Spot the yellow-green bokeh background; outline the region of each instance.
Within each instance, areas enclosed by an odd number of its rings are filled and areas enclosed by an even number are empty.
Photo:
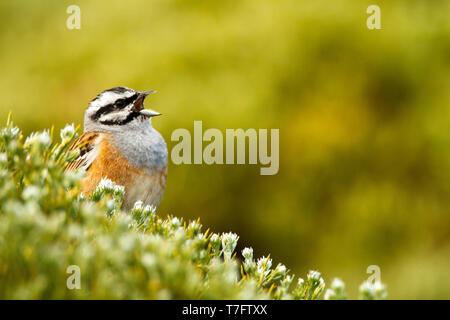
[[[327,283],[337,275],[346,282],[350,297],[356,297],[357,285],[367,278],[366,269],[369,265],[380,265],[382,281],[387,284],[390,298],[450,298],[450,1],[364,1],[238,0],[216,1],[187,0],[127,1],[1,1],[0,5],[0,118],[5,120],[9,110],[13,111],[14,120],[26,133],[72,122],[81,123],[87,103],[104,89],[120,85],[142,90],[156,88],[157,92],[145,104],[165,114],[152,122],[172,148],[171,132],[178,127],[193,130],[193,120],[203,120],[203,128],[280,128],[280,170],[276,176],[259,176],[259,166],[201,165],[169,165],[168,187],[158,214],[192,218],[201,217],[201,222],[216,232],[234,231],[240,235],[240,248],[252,245],[258,255],[271,253],[275,263],[282,261],[298,276],[310,269],[320,269]],[[371,3],[381,6],[382,31],[366,29],[366,9]],[[75,3],[81,7],[81,30],[68,30],[66,7]]]

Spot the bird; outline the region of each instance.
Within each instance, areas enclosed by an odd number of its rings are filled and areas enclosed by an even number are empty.
[[[159,205],[164,193],[167,178],[168,156],[167,146],[161,134],[152,127],[151,119],[162,114],[153,110],[145,109],[143,105],[146,97],[155,91],[139,91],[126,87],[116,87],[102,91],[89,104],[84,115],[84,133],[74,141],[69,150],[79,150],[78,157],[67,164],[66,170],[82,170],[87,172],[81,181],[81,194],[88,195],[93,191],[103,178],[107,178],[116,184],[124,187],[124,196],[121,209],[128,210],[132,209],[137,201],[142,201],[143,204],[152,206],[156,209]]]

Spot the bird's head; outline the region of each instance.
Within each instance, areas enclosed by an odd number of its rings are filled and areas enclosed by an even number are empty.
[[[144,109],[143,103],[147,95],[156,91],[138,91],[125,87],[115,87],[102,92],[94,99],[90,102],[85,114],[85,129],[93,130],[110,129],[124,127],[135,127],[144,122],[150,123],[149,118],[160,115],[158,112],[148,109]]]

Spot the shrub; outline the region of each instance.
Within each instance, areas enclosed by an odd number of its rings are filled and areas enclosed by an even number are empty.
[[[80,194],[80,180],[84,174],[80,172],[64,172],[64,165],[77,155],[77,151],[67,151],[77,134],[73,124],[61,130],[59,143],[53,143],[53,130],[34,133],[25,139],[9,119],[7,125],[0,131],[0,299],[41,299],[319,299],[326,285],[319,272],[310,270],[305,280],[299,278],[293,286],[294,277],[282,263],[273,268],[270,256],[254,259],[252,248],[245,248],[242,252],[242,264],[236,257],[235,249],[239,237],[232,233],[216,234],[203,230],[198,220],[187,222],[180,218],[172,217],[160,218],[153,208],[138,201],[130,212],[123,212],[120,207],[124,192],[123,188],[104,178],[89,198]],[[380,284],[362,284],[361,289],[361,298],[373,299],[386,297],[385,287]],[[335,279],[324,297],[330,299],[342,299],[346,297],[342,281]],[[72,274],[73,266],[80,271],[80,289],[71,289]]]

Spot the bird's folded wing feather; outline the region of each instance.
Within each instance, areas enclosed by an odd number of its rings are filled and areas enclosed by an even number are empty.
[[[95,160],[97,156],[99,147],[99,143],[101,139],[101,135],[99,133],[91,132],[85,132],[79,137],[75,140],[69,150],[79,150],[79,156],[74,160],[68,163],[65,170],[83,170],[87,171]]]

